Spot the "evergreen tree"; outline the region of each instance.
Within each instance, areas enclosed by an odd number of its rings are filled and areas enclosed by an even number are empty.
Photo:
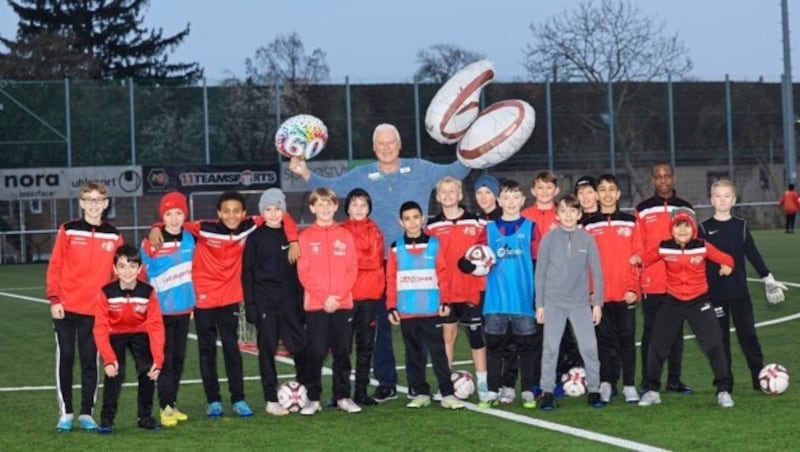
[[[26,72],[40,74],[51,74],[54,78],[81,75],[96,79],[151,78],[190,83],[202,77],[203,73],[198,63],[169,63],[167,53],[179,45],[189,34],[189,25],[177,34],[164,37],[162,29],[150,30],[143,27],[143,10],[149,5],[149,0],[7,0],[19,17],[16,42],[0,37],[1,42],[11,51],[7,54],[0,54],[0,77],[11,75],[9,69],[12,61],[16,63],[27,62],[28,66],[41,65],[44,53],[48,53],[46,61],[52,65],[52,69]],[[54,41],[64,49],[52,56],[53,38],[39,39],[43,36],[61,36],[61,40]],[[75,55],[86,55],[90,64],[80,60],[76,67]],[[36,45],[42,41],[50,46]]]

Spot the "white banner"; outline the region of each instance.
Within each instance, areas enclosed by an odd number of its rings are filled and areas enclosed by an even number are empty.
[[[325,177],[337,177],[349,171],[350,167],[347,160],[336,160],[318,161],[310,160],[306,162],[310,170],[319,175]],[[305,192],[309,190],[304,180],[289,170],[289,160],[281,159],[281,189],[285,192]]]
[[[93,179],[107,185],[109,197],[135,197],[142,196],[142,166],[102,166],[98,167],[49,168],[0,169],[0,200],[70,199],[78,197],[81,185]]]

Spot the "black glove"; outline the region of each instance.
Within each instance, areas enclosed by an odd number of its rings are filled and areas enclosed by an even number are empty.
[[[258,321],[258,314],[255,305],[251,303],[245,303],[245,314],[247,323],[254,324]]]
[[[474,264],[464,257],[461,257],[458,262],[458,267],[461,272],[466,274],[470,274],[475,271],[476,267],[477,268]]]

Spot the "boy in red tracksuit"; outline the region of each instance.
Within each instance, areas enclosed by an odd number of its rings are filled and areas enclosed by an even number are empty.
[[[430,353],[434,371],[442,395],[441,406],[447,409],[462,409],[464,405],[454,394],[442,331],[442,317],[449,315],[449,306],[443,303],[450,289],[446,262],[438,240],[425,234],[423,230],[424,219],[421,207],[415,201],[407,201],[400,206],[400,221],[405,233],[391,244],[387,261],[386,278],[388,319],[391,324],[400,326],[406,350],[406,367],[412,399],[406,406],[410,408],[422,408],[431,404],[431,391],[426,379],[426,350]]]
[[[593,236],[598,246],[603,276],[604,290],[601,323],[596,327],[600,365],[600,395],[603,402],[608,403],[615,390],[621,369],[623,384],[623,395],[628,403],[639,402],[639,397],[635,384],[635,371],[636,353],[635,340],[636,306],[639,289],[639,274],[634,264],[643,255],[639,229],[634,216],[619,210],[618,203],[621,193],[616,177],[610,173],[599,176],[596,188],[599,198],[599,211],[581,222],[583,229]]]
[[[358,261],[358,272],[356,281],[352,291],[354,301],[353,314],[353,339],[355,343],[355,380],[354,403],[361,405],[371,406],[379,403],[367,393],[375,339],[376,315],[377,303],[383,303],[385,283],[384,256],[384,241],[383,236],[377,224],[369,218],[372,208],[371,196],[363,189],[357,187],[348,193],[345,203],[348,219],[342,224],[353,235]]]
[[[452,368],[459,321],[466,327],[477,380],[478,395],[481,401],[487,401],[489,397],[487,379],[486,344],[483,337],[481,299],[481,293],[485,288],[485,278],[476,277],[471,274],[458,271],[447,272],[450,290],[447,297],[442,299],[443,303],[450,304],[450,314],[444,319],[443,334],[448,361],[448,367]],[[449,268],[456,269],[460,260],[483,232],[486,222],[465,210],[460,204],[463,199],[462,181],[448,176],[438,182],[436,188],[436,198],[443,210],[428,222],[426,229],[427,234],[438,239],[445,259]]]
[[[706,275],[706,260],[720,264],[720,276],[731,275],[735,264],[733,258],[702,239],[697,239],[698,229],[693,210],[679,209],[673,213],[671,223],[672,239],[661,242],[657,250],[645,251],[644,258],[645,267],[657,262],[663,262],[665,267],[667,298],[662,304],[655,320],[648,357],[647,371],[644,381],[644,392],[639,402],[640,407],[661,403],[659,391],[662,367],[676,335],[680,334],[684,320],[688,321],[708,359],[713,372],[718,404],[724,408],[734,407],[734,403],[730,394],[732,387],[732,379],[724,349],[722,334],[708,295],[708,285]]]
[[[243,251],[246,238],[265,222],[262,216],[247,217],[245,200],[242,194],[236,191],[224,191],[217,201],[217,220],[201,220],[184,223],[184,230],[189,232],[196,238],[196,247],[192,264],[192,276],[196,295],[195,326],[197,334],[201,376],[207,401],[206,413],[210,417],[221,417],[224,413],[222,406],[216,359],[216,343],[218,334],[221,342],[233,410],[239,417],[249,417],[254,414],[245,401],[242,359],[238,344],[239,306],[244,298],[241,276]],[[289,260],[294,263],[296,256],[297,225],[288,214],[284,213],[283,221],[287,238],[290,242]],[[163,242],[160,225],[155,225],[149,236],[150,244],[157,247]]]
[[[60,418],[56,427],[59,432],[71,431],[73,426],[72,382],[77,340],[77,353],[80,359],[81,391],[80,415],[78,421],[82,429],[93,432],[97,427],[92,415],[98,385],[97,364],[97,348],[92,333],[94,323],[96,294],[111,278],[115,250],[123,243],[122,236],[114,226],[104,221],[102,215],[109,204],[107,186],[96,181],[89,181],[80,188],[79,205],[83,212],[82,218],[69,221],[60,226],[52,251],[47,270],[47,284],[46,293],[49,300],[56,343],[56,382]]]
[[[298,276],[304,288],[304,306],[308,336],[307,388],[309,401],[299,412],[304,415],[313,415],[320,411],[321,373],[323,362],[330,349],[333,359],[333,395],[338,408],[347,413],[357,413],[362,410],[350,397],[350,345],[352,340],[353,300],[352,291],[358,275],[358,257],[351,232],[333,220],[338,206],[338,199],[332,190],[320,187],[313,190],[309,197],[309,207],[316,221],[299,235],[300,255],[298,262]]]
[[[96,298],[95,319],[93,334],[104,363],[105,377],[100,425],[96,428],[99,433],[111,433],[126,370],[125,349],[130,350],[134,358],[138,382],[137,411],[138,427],[150,430],[160,430],[162,426],[151,417],[156,380],[159,375],[164,358],[164,325],[155,288],[137,279],[142,269],[142,260],[137,247],[122,244],[117,250],[114,257],[114,272],[118,279],[104,286]]]

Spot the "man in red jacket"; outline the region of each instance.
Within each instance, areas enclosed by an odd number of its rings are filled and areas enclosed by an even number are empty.
[[[658,163],[652,167],[651,177],[655,195],[639,203],[634,212],[641,232],[643,248],[645,253],[657,250],[660,242],[671,238],[670,221],[672,212],[678,208],[694,209],[690,203],[677,196],[673,187],[675,178],[672,166],[667,163]],[[664,265],[659,261],[644,270],[641,281],[642,291],[643,327],[641,345],[641,362],[642,376],[646,374],[648,354],[653,327],[660,307],[666,298],[666,278]],[[692,394],[694,390],[680,380],[683,351],[683,336],[681,331],[677,333],[668,357],[668,376],[666,389],[684,394]]]

